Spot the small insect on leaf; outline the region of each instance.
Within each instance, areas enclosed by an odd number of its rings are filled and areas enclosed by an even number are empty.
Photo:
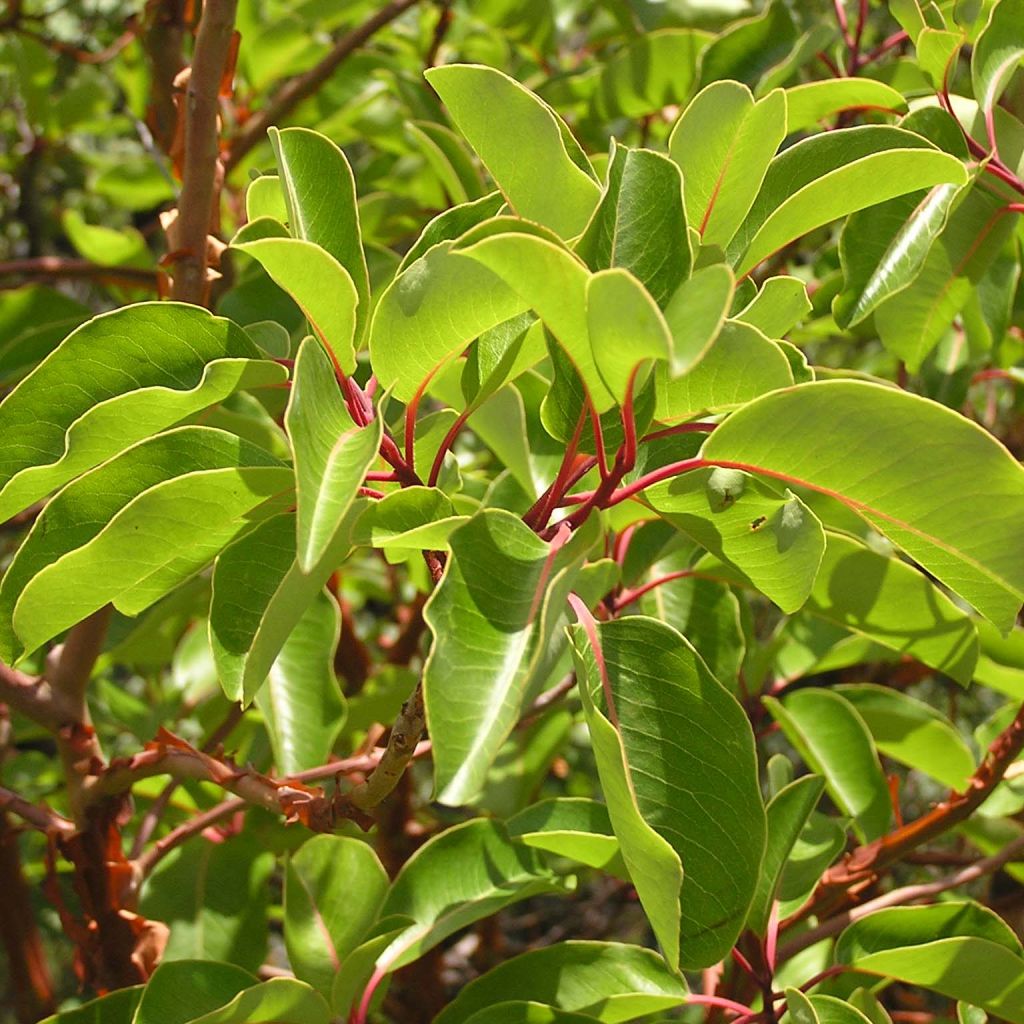
[[[752,521],[749,528],[753,531],[758,531],[767,523],[767,516],[761,515]]]

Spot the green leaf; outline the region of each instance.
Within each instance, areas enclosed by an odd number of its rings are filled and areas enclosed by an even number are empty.
[[[43,1019],[39,1024],[132,1024],[135,1012],[143,991],[144,985],[137,985],[114,991],[70,1009],[56,1013]]]
[[[769,338],[782,338],[811,311],[812,306],[807,294],[806,284],[798,278],[787,276],[774,276],[765,281],[758,292],[735,318],[756,328]]]
[[[412,551],[447,549],[450,533],[467,521],[468,517],[456,515],[451,501],[439,488],[407,487],[389,494],[368,506],[357,524],[355,542],[400,555]]]
[[[258,448],[226,432],[200,427],[181,427],[134,446],[64,488],[38,518],[0,584],[0,658],[15,660],[110,602],[126,615],[135,615],[208,563],[230,540],[288,502],[292,484],[292,472]]]
[[[970,683],[978,654],[977,632],[971,619],[924,575],[901,560],[883,555],[842,534],[828,531],[825,553],[806,610],[947,674],[965,686]]]
[[[423,612],[435,640],[424,668],[424,692],[429,730],[434,742],[436,799],[454,806],[471,802],[480,792],[487,770],[519,716],[525,698],[550,675],[562,646],[553,640],[559,624],[565,621],[564,603],[584,559],[595,542],[595,529],[580,530],[566,543],[546,544],[518,517],[502,509],[483,510],[450,535],[451,554],[446,573]]]
[[[341,149],[323,135],[305,128],[293,127],[279,131],[274,128],[267,130],[278,164],[281,185],[287,205],[290,231],[294,237],[319,246],[344,268],[355,288],[357,297],[355,342],[358,348],[369,321],[371,307],[368,272],[362,245],[354,181],[351,169]]]
[[[701,81],[704,85],[724,79],[737,78],[754,88],[763,75],[786,58],[797,41],[797,28],[785,3],[774,2],[767,5],[763,12],[756,16],[735,22],[712,43],[704,53],[701,65]]]
[[[591,1016],[563,1011],[541,1003],[524,1001],[497,1002],[473,1014],[466,1024],[589,1024],[598,1019]]]
[[[788,135],[820,127],[821,122],[844,111],[880,111],[898,114],[906,109],[906,100],[898,91],[882,82],[862,77],[830,79],[802,84],[785,90]]]
[[[713,37],[710,33],[688,28],[671,28],[640,34],[617,51],[600,70],[593,100],[600,117],[609,118],[621,116],[634,119],[660,111],[668,105],[686,103],[696,80],[697,65],[702,50]]]
[[[480,198],[484,191],[481,175],[463,144],[453,132],[445,126],[427,121],[411,122],[406,126],[408,133],[423,155],[427,163],[437,176],[452,204],[460,204]]]
[[[746,927],[761,937],[765,934],[773,903],[776,899],[784,868],[824,788],[821,776],[807,775],[787,785],[774,796],[766,807],[767,840],[756,892],[746,922]]]
[[[646,489],[645,500],[658,514],[716,556],[736,566],[753,585],[786,612],[794,611],[807,600],[825,550],[825,535],[815,514],[789,491],[781,496],[742,474],[726,470],[695,470]]]
[[[325,999],[306,984],[293,978],[274,978],[268,981],[247,988],[224,1006],[193,1019],[191,1024],[329,1024],[331,1017],[330,1009]]]
[[[5,438],[0,455],[0,521],[4,521],[45,495],[135,443],[179,422],[242,388],[276,386],[288,377],[285,368],[260,359],[260,351],[240,328],[197,307],[170,302],[137,304],[97,316],[77,329],[0,403],[0,434]]]
[[[831,865],[846,846],[846,822],[812,811],[808,821],[802,830],[784,867],[778,892],[783,914],[791,913],[801,906],[817,885],[825,870]]]
[[[772,390],[793,385],[793,375],[786,353],[757,328],[737,320],[728,320],[700,359],[681,376],[673,378],[662,366],[656,369],[657,402],[654,415],[659,421],[674,422],[691,418],[705,411],[727,409],[750,401]]]
[[[533,804],[507,820],[506,827],[510,836],[529,846],[572,859],[592,867],[605,868],[615,859],[619,851],[619,843],[613,831],[607,806],[590,799],[573,797],[557,797]]]
[[[582,625],[572,629],[578,677],[593,702],[604,692],[607,719],[615,726],[622,744],[623,764],[636,809],[648,825],[676,851],[684,871],[679,899],[681,918],[679,949],[681,963],[689,969],[718,962],[737,939],[754,894],[764,843],[765,816],[759,791],[753,738],[744,710],[710,673],[693,648],[674,629],[656,620],[636,616],[597,625],[593,638]],[[613,777],[620,769],[609,760],[599,773],[616,784],[608,796],[610,813],[628,866],[632,870],[630,845],[637,831],[618,832],[613,796],[621,798],[622,788]],[[653,921],[664,920],[663,904],[670,892],[649,890],[640,897]],[[670,963],[675,966],[674,945],[659,935]],[[644,882],[634,877],[640,895]]]
[[[254,975],[230,964],[195,960],[180,960],[162,963],[156,968],[145,987],[133,1019],[133,1024],[189,1024],[198,1017],[222,1007],[244,990],[258,984]]]
[[[727,252],[741,277],[792,240],[848,214],[903,194],[945,183],[965,185],[968,174],[960,160],[938,150],[919,135],[890,126],[862,126],[811,136],[788,149],[772,160],[756,199]]]
[[[1024,58],[1024,0],[998,0],[992,6],[988,20],[974,47],[971,58],[971,74],[974,96],[982,110],[989,111],[994,109],[1000,96]]]
[[[885,687],[867,683],[839,685],[835,690],[851,703],[865,723],[880,752],[910,767],[928,774],[953,790],[962,793],[975,768],[975,759],[964,740],[943,715],[927,704],[904,693]]]
[[[768,697],[761,698],[785,734],[812,770],[823,775],[830,795],[840,809],[854,818],[855,828],[862,842],[874,841],[886,832],[891,822],[891,807],[888,787],[866,725],[849,703],[830,689],[799,690],[780,700]]]
[[[379,921],[372,929],[373,935],[349,953],[334,977],[331,989],[331,1005],[336,1014],[343,1017],[349,1013],[363,993],[374,974],[377,957],[412,923],[406,918],[390,917]]]
[[[678,167],[664,156],[645,149],[629,149],[613,142],[606,189],[583,235],[575,247],[576,253],[595,271],[612,267],[623,267],[634,275],[662,308],[690,273],[692,263],[683,198],[683,181]]]
[[[61,226],[75,250],[86,259],[102,266],[150,266],[153,261],[144,237],[137,229],[130,227],[118,229],[101,225],[89,225],[82,215],[75,209],[64,210],[60,220]]]
[[[366,472],[377,457],[384,425],[379,414],[365,428],[354,424],[342,398],[330,359],[319,344],[311,337],[303,342],[296,361],[294,379],[285,418],[285,422],[293,447],[296,468],[298,561],[303,571],[311,572],[330,546],[361,486]]]
[[[540,99],[502,72],[485,66],[465,64],[431,68],[425,73],[428,81],[441,98],[462,134],[466,137],[513,208],[523,217],[548,226],[565,239],[581,233],[598,202],[599,189],[586,157],[559,116]],[[516,146],[508,147],[509,139],[517,140]],[[522,159],[523,152],[531,154],[528,160]]]
[[[443,211],[428,222],[413,245],[404,255],[399,266],[400,273],[423,256],[433,247],[444,241],[453,241],[471,229],[498,215],[506,205],[504,198],[499,191],[494,191],[476,200],[457,205]]]
[[[384,291],[377,304],[370,334],[371,362],[380,384],[400,400],[408,402],[445,361],[458,354],[480,334],[521,313],[529,304],[496,274],[462,252],[452,251],[452,241],[441,241],[407,266]]]
[[[329,992],[341,964],[362,941],[378,917],[388,886],[387,874],[370,846],[361,840],[335,835],[317,835],[308,840],[286,861],[284,891],[285,941],[289,962],[296,976],[321,992]]]
[[[792,1024],[820,1024],[818,1016],[813,1005],[808,997],[798,989],[788,987],[785,992],[788,1016]]]
[[[810,1002],[816,1014],[820,1024],[871,1024],[870,1019],[856,1007],[834,996],[816,994],[810,997]]]
[[[468,984],[435,1019],[435,1024],[461,1024],[480,1011],[501,1001],[510,993],[566,1011],[588,1015],[608,1024],[613,1024],[681,1005],[688,992],[682,979],[670,971],[653,951],[627,944],[570,940],[522,954],[504,962]]]
[[[298,239],[267,238],[238,244],[232,246],[257,260],[275,283],[288,292],[302,311],[316,334],[344,372],[351,375],[356,364],[354,341],[358,296],[351,277],[336,259],[318,245]]]
[[[892,908],[871,914],[847,928],[836,944],[836,962],[849,964],[860,971],[895,978],[980,1007],[1015,1024],[1024,1023],[1024,960],[1018,938],[994,913],[974,904],[952,902],[929,907]]]
[[[271,742],[275,766],[280,774],[287,776],[325,763],[344,722],[346,706],[334,672],[334,655],[340,633],[340,615],[333,597],[322,592],[316,595],[284,643],[271,668],[265,685],[258,690],[255,699],[262,714]]]
[[[903,391],[866,382],[837,380],[809,383],[762,397],[734,414],[709,437],[702,450],[702,457],[810,488],[839,499],[999,627],[1009,629],[1024,599],[1024,537],[1015,525],[1024,515],[1024,471],[1001,445],[981,428],[938,404]],[[835,438],[843,438],[843,457],[836,458]]]
[[[564,891],[564,883],[542,866],[535,854],[523,845],[512,842],[501,825],[479,817],[446,830],[426,842],[405,862],[389,891],[382,910],[382,916],[402,915],[416,922],[399,934],[377,958],[377,970],[390,972],[413,961],[458,930],[520,900],[546,893]]]
[[[1017,217],[1007,214],[1003,197],[976,186],[965,194],[932,244],[920,270],[910,285],[893,295],[876,309],[875,322],[879,336],[887,348],[904,360],[911,371],[915,371],[947,331],[955,316],[963,310],[1001,250],[1014,233]]]
[[[293,512],[272,517],[230,545],[219,555],[214,566],[209,626],[210,644],[221,684],[228,699],[249,704],[266,679],[290,636],[351,547],[353,527],[367,506],[361,499],[352,505],[343,528],[339,530],[323,558],[307,575],[296,563],[296,527]]]
[[[288,209],[282,190],[279,176],[275,174],[265,174],[251,180],[246,189],[245,198],[247,223],[266,216],[283,224],[289,219]]]
[[[752,206],[770,163],[786,134],[786,102],[784,93],[778,89],[756,102],[747,86],[735,81],[716,81],[704,88],[691,102],[675,126],[669,140],[669,153],[684,173],[687,221],[699,230],[703,245],[724,247],[730,242]]]
[[[848,328],[862,321],[886,299],[911,283],[923,266],[933,242],[945,225],[954,201],[963,191],[961,187],[945,184],[935,186],[926,192],[910,193],[855,213],[848,218],[841,233],[839,251],[844,273],[843,289],[833,302],[833,313],[840,327]]]
[[[732,304],[735,282],[731,269],[723,264],[717,263],[699,269],[676,290],[665,310],[665,316],[672,338],[672,355],[671,372],[673,376],[683,375],[703,357],[718,337]]]

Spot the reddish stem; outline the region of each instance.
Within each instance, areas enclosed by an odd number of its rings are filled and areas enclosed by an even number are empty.
[[[442,441],[433,461],[427,482],[428,486],[435,486],[442,468],[445,455],[450,449],[454,441],[469,417],[472,410],[467,408],[455,420]]]

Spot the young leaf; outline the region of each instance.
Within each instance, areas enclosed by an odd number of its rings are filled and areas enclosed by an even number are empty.
[[[1024,536],[1014,525],[1024,514],[1024,469],[987,432],[940,405],[902,391],[861,381],[822,381],[799,386],[762,397],[733,415],[708,438],[701,455],[719,464],[733,465],[820,491],[839,499],[1002,629],[1009,629],[1024,599]],[[843,438],[843,458],[836,458],[835,438]]]
[[[853,817],[856,830],[863,843],[878,839],[888,829],[891,819],[891,808],[887,784],[866,726],[849,703],[830,690],[809,689],[796,691],[781,701],[768,697],[761,698],[789,740],[797,749],[812,770],[824,776],[831,797],[842,810]]]
[[[137,614],[208,563],[232,539],[288,502],[292,485],[292,471],[253,445],[225,432],[201,427],[181,427],[138,444],[62,489],[38,518],[0,583],[0,658],[15,660],[110,602],[127,615]]]
[[[314,598],[284,643],[271,668],[265,685],[256,692],[255,698],[268,731],[277,771],[286,776],[321,765],[327,760],[344,722],[346,706],[334,672],[334,656],[340,631],[340,615],[333,597],[321,591]]]
[[[296,127],[279,130],[272,128],[268,132],[277,160],[281,184],[288,210],[289,226],[293,237],[315,244],[327,252],[347,273],[355,288],[358,299],[356,307],[357,325],[355,339],[358,348],[369,321],[370,304],[368,272],[362,245],[354,179],[345,155],[336,145],[323,135],[305,128]]]
[[[862,126],[810,136],[773,159],[751,209],[727,251],[740,277],[746,274],[760,262],[791,241],[838,218],[902,194],[945,183],[966,184],[967,172],[960,160],[940,151],[918,134],[887,126]]]
[[[256,259],[272,279],[293,298],[309,322],[314,332],[346,374],[351,374],[356,366],[355,348],[353,343],[359,297],[349,274],[334,257],[318,245],[298,239],[267,238],[233,245],[237,249]]]
[[[532,850],[511,841],[501,825],[479,818],[445,830],[424,844],[404,865],[392,884],[382,909],[382,916],[402,915],[416,922],[398,935],[377,960],[377,971],[393,971],[416,959],[456,931],[511,904],[536,895],[562,891],[565,884],[543,867]]]
[[[681,920],[679,947],[681,964],[692,969],[717,962],[737,939],[754,894],[764,843],[765,816],[758,787],[753,738],[743,709],[710,673],[692,647],[670,626],[639,615],[590,627],[578,626],[571,629],[579,681],[595,702],[603,691],[607,717],[619,733],[627,778],[637,810],[647,824],[676,851],[684,871],[679,901]],[[631,832],[618,835],[628,867]],[[600,774],[610,779],[617,767],[607,763]],[[645,906],[656,919],[661,911],[645,899]],[[670,895],[663,891],[656,898],[663,903]]]
[[[377,457],[384,425],[379,414],[365,427],[354,424],[346,408],[329,358],[317,341],[309,337],[303,343],[296,361],[294,379],[285,419],[293,448],[296,468],[298,561],[303,571],[311,572],[330,546],[358,492],[366,472]]]
[[[350,952],[358,946],[378,917],[388,886],[387,875],[370,846],[361,840],[335,835],[318,835],[308,840],[286,861],[284,889],[284,934],[289,962],[297,977],[323,993],[329,992],[335,975]]]
[[[548,226],[563,238],[572,238],[583,230],[599,199],[599,189],[586,157],[559,116],[534,94],[498,70],[480,65],[451,65],[429,69],[425,77],[440,96],[459,129],[469,141],[514,209],[523,217]],[[510,139],[519,140],[514,148],[507,145]],[[523,151],[531,154],[529,161],[521,158]]]
[[[97,316],[77,329],[0,403],[0,434],[5,438],[0,455],[0,521],[4,521],[45,495],[135,443],[183,420],[240,389],[277,385],[287,378],[285,367],[260,359],[261,353],[242,329],[197,307],[178,303],[142,303]]]
[[[703,245],[725,247],[732,239],[753,203],[772,159],[786,134],[786,102],[784,93],[777,89],[756,103],[748,87],[738,82],[725,80],[711,83],[693,99],[675,126],[669,140],[669,152],[684,174],[687,221],[699,230]]]
[[[462,1024],[480,1011],[502,1000],[510,993],[566,1011],[592,1016],[606,1024],[613,1024],[665,1010],[684,1003],[687,992],[685,982],[675,973],[670,971],[653,951],[622,943],[569,940],[522,954],[504,962],[468,984],[436,1018],[435,1024]]]
[[[564,604],[582,562],[595,541],[595,529],[580,530],[567,542],[545,543],[517,517],[501,509],[483,510],[450,535],[451,558],[445,576],[423,613],[435,639],[424,669],[424,693],[430,733],[434,742],[436,798],[453,806],[468,803],[478,796],[489,766],[517,720],[526,695],[549,676],[560,647],[554,640],[558,624],[564,621]]]

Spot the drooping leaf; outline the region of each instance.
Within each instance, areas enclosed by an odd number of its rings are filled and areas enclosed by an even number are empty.
[[[383,906],[382,916],[401,915],[416,922],[400,933],[376,959],[377,970],[392,971],[414,960],[458,930],[513,903],[539,894],[564,891],[564,883],[542,866],[535,854],[523,845],[513,842],[500,824],[478,818],[453,827],[432,838],[407,860],[391,886]]]
[[[424,692],[429,730],[434,741],[435,783],[439,800],[455,805],[471,802],[479,793],[488,767],[517,720],[526,695],[548,677],[561,648],[553,639],[565,615],[564,604],[582,562],[595,540],[594,529],[579,530],[567,543],[546,544],[518,518],[505,510],[483,510],[450,535],[451,558],[444,579],[425,608],[425,618],[435,639],[424,670]]]
[[[289,857],[285,869],[284,907],[285,939],[290,964],[296,976],[321,992],[329,992],[335,975],[350,952],[360,944],[379,915],[388,886],[387,875],[370,846],[361,840],[335,835],[319,835],[307,840],[298,851]]]
[[[891,819],[890,799],[887,784],[866,726],[849,702],[831,690],[808,689],[797,691],[780,700],[768,697],[761,698],[789,740],[797,749],[812,770],[823,775],[831,797],[843,811],[853,817],[856,829],[862,842],[869,842],[880,837],[888,829]]]
[[[461,1024],[510,993],[566,1011],[592,1016],[606,1024],[613,1024],[678,1006],[685,1001],[687,990],[681,978],[670,971],[653,951],[627,944],[570,940],[522,954],[504,962],[468,984],[436,1018],[436,1024]]]
[[[609,165],[607,186],[585,232],[575,247],[576,252],[594,271],[620,266],[631,272],[662,308],[689,274],[692,263],[683,198],[683,181],[678,167],[665,157],[650,150],[627,148],[615,143]]]
[[[268,132],[278,165],[280,182],[287,205],[290,231],[293,237],[315,244],[327,252],[348,273],[357,295],[355,343],[358,348],[369,321],[371,307],[367,266],[362,244],[354,181],[351,169],[341,149],[323,135],[306,128],[294,127],[281,130],[271,128]]]
[[[966,184],[968,174],[960,160],[940,151],[920,135],[890,126],[861,126],[812,136],[784,151],[771,162],[758,195],[738,232],[728,247],[729,256],[741,276],[787,243],[838,218],[896,196],[942,184]]]
[[[801,385],[760,398],[729,418],[706,441],[701,455],[719,464],[733,465],[835,496],[1001,628],[1009,628],[1024,598],[1024,537],[1013,525],[1024,512],[1024,470],[992,436],[945,407],[902,391],[861,381],[824,381]],[[843,457],[836,458],[835,438],[843,438]]]
[[[570,238],[582,232],[599,198],[599,189],[587,158],[559,116],[540,99],[500,71],[480,65],[447,65],[426,71],[427,82],[437,91],[462,134],[467,138],[514,209],[524,217],[550,227],[563,238]],[[521,159],[519,147],[531,154],[530,160]],[[510,149],[507,143],[512,138],[519,140],[519,145]]]
[[[181,427],[138,444],[65,487],[38,518],[0,584],[0,657],[13,661],[110,602],[126,615],[136,614],[204,566],[233,538],[289,502],[293,473],[262,450],[226,432],[200,427]]]
[[[0,433],[5,438],[0,459],[0,521],[4,521],[35,501],[126,448],[218,402],[239,389],[278,385],[287,378],[285,368],[260,358],[261,352],[237,325],[194,306],[177,303],[142,303],[97,316],[71,333],[59,347],[0,403]]]
[[[724,80],[707,85],[691,102],[674,128],[669,141],[669,154],[683,171],[687,219],[700,233],[703,244],[723,247],[729,243],[752,206],[768,167],[786,133],[786,103],[783,91],[774,91],[756,103],[749,89],[739,82]]]
[[[681,924],[678,948],[681,964],[692,969],[717,962],[732,945],[744,923],[755,890],[764,842],[764,812],[758,787],[753,740],[746,717],[736,700],[716,681],[691,646],[672,628],[656,620],[635,616],[594,626],[597,648],[583,625],[572,629],[578,677],[594,703],[587,720],[612,725],[621,740],[622,766],[598,760],[603,785],[607,777],[620,799],[623,789],[614,777],[625,769],[627,786],[641,818],[678,854],[683,873],[679,902]],[[648,890],[640,897],[653,920],[664,920],[662,907],[673,894]],[[606,793],[626,865],[632,869],[629,849],[636,831],[618,832],[617,810]],[[605,708],[601,715],[595,713],[603,692]],[[641,894],[644,882],[633,877]],[[635,862],[642,867],[646,861],[641,854]]]
[[[356,426],[346,408],[329,359],[320,344],[311,338],[303,342],[296,362],[294,379],[285,419],[295,456],[297,501],[298,561],[303,571],[310,572],[329,548],[357,494],[367,470],[377,456],[384,424],[379,414],[366,426]]]
[[[355,368],[354,336],[359,296],[349,274],[336,259],[320,246],[300,239],[267,238],[233,245],[237,249],[256,259],[272,279],[293,298],[306,317],[315,333],[345,373],[351,374]]]

